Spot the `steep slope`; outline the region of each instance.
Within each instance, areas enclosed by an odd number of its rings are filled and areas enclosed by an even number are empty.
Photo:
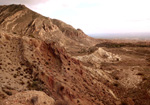
[[[90,104],[99,103],[102,101],[105,103],[114,103],[115,99],[111,93],[109,93],[110,89],[101,83],[99,79],[103,76],[90,74],[88,69],[84,69],[78,60],[73,59],[66,54],[65,50],[58,46],[57,43],[47,43],[43,41],[34,38],[30,38],[25,36],[22,37],[11,34],[5,33],[0,33],[0,41],[1,45],[0,50],[0,64],[1,72],[0,70],[1,93],[2,99],[10,95],[14,94],[19,91],[34,90],[41,90],[45,92],[56,100],[62,100],[71,104],[77,104],[82,103],[83,105],[86,103]]]
[[[16,93],[24,95],[17,92],[24,92],[22,91],[35,90],[42,91],[54,99],[56,105],[62,104],[65,105],[101,105],[105,104],[114,105],[117,103],[121,103],[121,99],[120,99],[114,94],[118,92],[114,88],[113,82],[109,74],[99,70],[92,69],[91,67],[87,67],[80,61],[75,57],[70,55],[75,55],[81,50],[88,50],[92,46],[96,44],[95,40],[87,36],[79,29],[77,30],[61,21],[44,17],[30,10],[22,5],[11,5],[9,6],[1,6],[0,9],[0,72],[0,97],[3,101],[3,99],[8,98],[4,102],[8,100],[12,100]],[[28,103],[24,103],[24,105]],[[104,84],[107,83],[108,85]]]

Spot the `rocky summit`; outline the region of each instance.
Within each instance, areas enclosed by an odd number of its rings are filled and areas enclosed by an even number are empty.
[[[80,29],[76,29],[69,25],[59,20],[45,17],[29,9],[23,5],[4,5],[0,7],[0,105],[71,105],[150,105],[150,42],[137,41],[129,42],[131,41],[109,40],[95,39],[88,36]]]

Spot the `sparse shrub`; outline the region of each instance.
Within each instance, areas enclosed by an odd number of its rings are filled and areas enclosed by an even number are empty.
[[[2,90],[8,95],[12,95],[12,92],[10,91]]]
[[[34,105],[36,105],[34,104],[38,101],[38,97],[36,96],[31,98],[31,103]]]
[[[137,73],[136,75],[143,76],[145,74],[141,73]]]
[[[44,89],[44,82],[40,80],[36,79],[35,81],[34,79],[32,83],[28,82],[28,87],[30,90],[34,90],[43,91]]]
[[[44,63],[47,65],[49,65],[49,63],[47,62]]]
[[[112,84],[116,87],[118,87],[120,85],[117,83]]]
[[[32,34],[31,34],[28,36],[34,38],[36,37]]]

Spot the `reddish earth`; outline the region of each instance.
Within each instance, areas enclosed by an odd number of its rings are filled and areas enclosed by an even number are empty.
[[[15,101],[15,105],[150,105],[150,42],[133,41],[107,40],[95,39],[87,36],[79,29],[75,29],[71,26],[59,20],[47,18],[30,10],[22,5],[10,5],[8,6],[0,6],[0,105],[12,105]]]

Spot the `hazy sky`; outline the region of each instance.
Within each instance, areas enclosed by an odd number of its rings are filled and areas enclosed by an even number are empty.
[[[120,33],[141,32],[150,32],[150,0],[0,0],[0,4],[12,4],[19,3],[24,4],[28,7],[35,11],[51,18],[54,18],[59,19],[71,25],[76,28],[81,28],[86,34],[90,34],[111,33]]]

